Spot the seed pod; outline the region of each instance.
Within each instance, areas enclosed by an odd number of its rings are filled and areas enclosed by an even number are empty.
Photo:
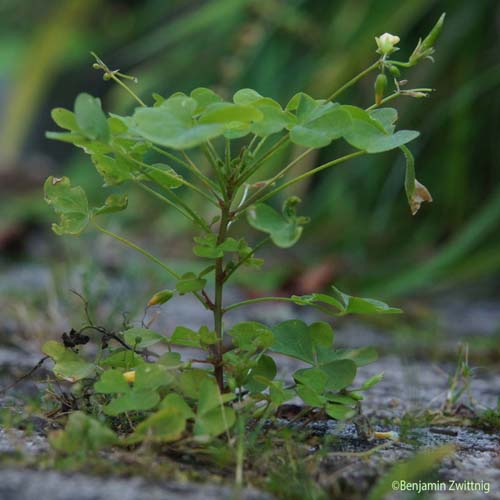
[[[156,305],[160,305],[165,303],[169,300],[174,296],[175,292],[171,290],[163,290],[154,294],[148,302],[147,305],[148,307]]]
[[[415,64],[425,57],[433,61],[432,56],[435,51],[434,45],[442,29],[444,22],[445,17],[446,13],[443,13],[435,25],[429,33],[424,39],[419,41],[415,49],[411,55],[409,59],[410,64]]]
[[[397,66],[391,65],[390,67],[389,65],[389,70],[394,77],[399,78],[401,75],[399,68]]]
[[[446,13],[443,13],[435,25],[427,36],[422,42],[421,47],[422,52],[428,49],[433,47],[436,41],[442,30]]]
[[[375,81],[374,89],[375,91],[375,100],[376,106],[380,104],[382,100],[387,86],[388,80],[386,75],[381,73],[377,77]]]

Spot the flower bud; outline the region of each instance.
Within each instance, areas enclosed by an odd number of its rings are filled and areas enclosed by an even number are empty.
[[[127,383],[131,383],[135,382],[136,374],[136,372],[132,370],[133,371],[128,371],[123,373],[123,377]]]
[[[388,55],[399,49],[394,46],[399,43],[400,39],[398,36],[389,33],[385,33],[379,37],[375,37],[378,49],[377,52],[383,55]]]
[[[147,305],[148,307],[156,305],[160,305],[163,304],[169,300],[173,297],[175,292],[171,290],[163,290],[154,294],[148,302]]]
[[[374,87],[375,93],[375,104],[378,105],[380,104],[383,98],[385,91],[387,87],[388,80],[386,75],[381,73],[377,77],[375,81]]]
[[[391,74],[397,78],[399,78],[401,75],[399,68],[396,66],[392,65],[388,67]]]
[[[424,39],[419,41],[414,51],[410,56],[409,61],[411,64],[415,64],[423,58],[427,58],[433,60],[431,55],[435,53],[434,45],[436,41],[442,30],[443,25],[446,14],[444,12],[430,32]]]

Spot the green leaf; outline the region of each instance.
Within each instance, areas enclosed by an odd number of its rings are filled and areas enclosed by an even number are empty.
[[[195,277],[184,277],[178,281],[177,280],[176,286],[176,290],[181,294],[199,291],[205,287],[206,283],[206,279]]]
[[[249,88],[244,88],[239,90],[233,95],[233,99],[234,103],[241,105],[247,105],[252,104],[262,99],[263,97],[262,95],[253,89]]]
[[[109,127],[104,113],[102,110],[100,99],[94,97],[86,93],[82,93],[77,96],[74,107],[75,116],[78,127],[85,136],[92,140],[96,140],[106,142],[109,140]]]
[[[395,124],[398,119],[398,113],[396,109],[392,108],[379,108],[369,112],[370,117],[378,121],[382,125],[386,132],[392,134],[395,128]]]
[[[358,367],[367,365],[375,362],[378,358],[378,354],[375,348],[369,346],[355,349],[339,349],[335,351],[326,352],[320,351],[318,353],[318,357],[322,362],[332,361],[338,359],[349,359],[355,362]]]
[[[347,406],[342,405],[338,404],[326,404],[326,413],[331,417],[337,420],[346,420],[352,418],[356,415],[356,410],[353,409]]]
[[[223,124],[230,128],[237,126],[233,124],[246,124],[257,121],[262,120],[263,116],[262,112],[253,106],[247,105],[224,102],[222,103],[216,103],[209,105],[199,119],[199,124]]]
[[[96,154],[91,157],[92,160],[99,174],[104,178],[106,186],[115,186],[134,178],[132,172],[137,169],[132,162],[119,158],[114,158],[106,155]]]
[[[168,369],[172,369],[179,368],[182,364],[182,358],[180,353],[176,352],[167,352],[158,359],[157,363],[163,365]]]
[[[103,408],[104,413],[111,416],[116,416],[122,413],[133,411],[144,411],[152,409],[157,406],[160,400],[160,396],[155,390],[149,389],[150,390],[132,391],[114,399]]]
[[[201,87],[193,90],[190,95],[197,103],[197,106],[194,113],[200,113],[204,111],[209,105],[223,101],[222,98],[210,89],[208,88]]]
[[[284,389],[284,382],[280,381],[274,381],[269,384],[269,395],[271,400],[273,404],[277,407],[288,401],[294,397],[295,397],[295,392],[289,389]]]
[[[343,135],[346,141],[355,147],[370,153],[378,153],[397,148],[409,142],[419,136],[419,131],[402,130],[392,134],[387,131],[382,123],[371,117],[369,113],[361,109],[354,106],[342,106],[351,116],[352,121],[350,126]]]
[[[320,368],[327,377],[325,389],[333,391],[343,389],[349,386],[354,381],[357,371],[356,364],[351,360],[344,359],[340,360],[334,361],[321,365]]]
[[[100,366],[108,366],[114,368],[124,368],[126,371],[137,366],[144,363],[144,361],[142,357],[136,353],[130,350],[122,350],[114,352],[100,362]]]
[[[271,347],[272,351],[302,360],[311,364],[315,363],[312,338],[309,331],[309,327],[301,320],[288,320],[277,325],[272,328],[274,336],[274,341]]]
[[[224,394],[224,400],[214,380],[210,379],[205,379],[200,386],[198,405],[193,433],[200,440],[206,440],[219,435],[229,430],[235,424],[235,413],[233,409],[223,406],[223,402],[234,395]]]
[[[130,387],[123,376],[123,373],[117,370],[112,369],[103,372],[99,380],[94,385],[94,389],[97,393],[110,394],[122,393],[126,393],[130,392]]]
[[[51,112],[51,116],[55,123],[60,127],[74,132],[78,132],[80,131],[77,123],[76,118],[74,113],[66,109],[62,108],[54,108]]]
[[[47,203],[53,207],[55,211],[60,217],[60,223],[52,225],[52,230],[59,235],[67,234],[72,235],[79,235],[88,225],[90,219],[87,196],[81,187],[71,187],[70,181],[67,177],[57,178],[51,176],[46,181],[44,185],[45,199]]]
[[[295,117],[291,113],[284,111],[278,103],[272,99],[264,97],[254,90],[246,88],[238,91],[234,94],[233,101],[237,104],[243,104],[252,105],[262,113],[263,117],[251,126],[251,132],[258,136],[263,137],[271,135],[281,131],[285,128],[291,127],[296,121]]]
[[[244,383],[244,385],[251,393],[258,393],[264,391],[270,384],[272,380],[276,377],[277,371],[276,364],[272,357],[265,355],[261,355],[256,365],[251,370],[247,378]]]
[[[47,341],[42,347],[42,351],[47,355],[52,358],[55,363],[53,369],[53,373],[58,377],[71,382],[75,382],[81,379],[92,377],[95,373],[96,366],[92,363],[86,361],[73,351],[64,347],[63,345],[55,341]]]
[[[170,343],[177,345],[200,348],[201,346],[200,341],[200,337],[199,333],[186,327],[182,326],[177,326],[174,331],[170,339]]]
[[[174,406],[161,409],[140,423],[136,428],[133,434],[126,440],[128,444],[134,444],[146,440],[150,442],[155,442],[166,443],[175,441],[181,438],[186,428],[186,419],[182,411]]]
[[[169,393],[160,403],[159,408],[161,409],[174,408],[180,412],[182,416],[186,419],[194,418],[195,415],[191,408],[181,396],[176,393]]]
[[[296,391],[298,396],[302,399],[305,404],[316,407],[323,407],[327,401],[326,397],[323,396],[316,391],[312,387],[305,385],[299,383],[296,387]]]
[[[110,213],[114,213],[125,210],[128,205],[128,196],[125,194],[112,194],[106,198],[105,203],[103,206],[93,209],[93,215],[100,215]]]
[[[241,349],[253,352],[260,349],[268,349],[273,343],[273,334],[269,327],[257,322],[249,321],[247,322],[243,322],[236,325],[231,328],[228,333],[233,339],[234,344]]]
[[[403,313],[401,309],[392,307],[381,301],[368,298],[354,297],[344,293],[332,286],[333,294],[343,305],[343,314],[396,314]]]
[[[291,142],[307,147],[320,148],[328,145],[335,139],[339,138],[351,127],[351,119],[349,113],[344,110],[341,106],[335,103],[318,101],[305,94],[299,94],[296,112],[297,120],[297,124],[291,127],[290,132],[290,138]]]
[[[249,208],[247,212],[247,220],[252,227],[258,230],[269,234],[274,244],[279,247],[284,248],[288,248],[294,245],[299,239],[302,233],[303,229],[297,218],[286,218],[268,205],[261,203]]]
[[[311,324],[309,327],[310,334],[312,338],[313,344],[319,347],[324,347],[331,348],[333,343],[334,338],[334,334],[332,328],[328,323],[321,321]]]
[[[222,134],[225,129],[224,123],[196,123],[193,116],[199,104],[195,99],[180,95],[169,98],[160,107],[137,108],[130,121],[130,129],[142,137],[154,143],[174,149],[185,149],[197,146]]]
[[[162,387],[172,385],[174,381],[174,377],[171,372],[168,371],[165,366],[155,363],[146,363],[139,365],[136,369],[136,375],[134,385],[134,390],[138,391],[145,390],[153,390]]]
[[[328,397],[328,401],[332,403],[336,403],[344,405],[354,407],[352,406],[357,406],[359,402],[359,398],[354,398],[349,395],[339,394],[335,394],[333,395],[329,395]]]
[[[401,309],[392,307],[383,302],[374,299],[357,297],[350,296],[344,293],[332,286],[333,295],[320,294],[316,293],[302,296],[291,296],[295,303],[299,305],[307,305],[313,307],[319,307],[323,311],[338,316],[349,314],[397,314],[402,313]],[[330,309],[320,306],[325,303]]]
[[[200,327],[199,332],[200,342],[202,346],[212,345],[217,343],[218,339],[216,332],[209,329],[207,326],[204,325]]]
[[[135,348],[140,349],[146,348],[151,346],[159,342],[166,342],[166,338],[162,335],[158,333],[145,328],[140,328],[134,327],[123,332],[125,342],[129,345]]]
[[[319,394],[323,393],[325,389],[328,377],[326,373],[319,368],[307,368],[298,370],[292,375],[297,383],[300,383],[307,387],[313,391]]]
[[[148,179],[153,181],[159,186],[166,189],[166,190],[175,189],[183,185],[183,179],[181,175],[177,173],[174,169],[166,165],[159,163],[154,164],[149,168],[145,168],[145,172]]]
[[[52,447],[61,452],[74,455],[79,453],[94,452],[112,445],[118,443],[118,437],[113,431],[97,420],[80,411],[75,411],[70,414],[65,429],[50,433],[49,437],[49,441]]]
[[[190,370],[182,372],[179,376],[177,382],[178,388],[183,395],[190,399],[198,400],[200,394],[200,388],[202,383],[206,380],[210,378],[209,372],[201,369],[194,368]]]

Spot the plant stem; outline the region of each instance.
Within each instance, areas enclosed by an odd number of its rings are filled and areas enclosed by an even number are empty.
[[[274,184],[278,180],[284,176],[292,167],[300,161],[306,156],[314,150],[314,148],[309,148],[294,159],[285,167],[268,181],[266,181],[265,185],[260,188],[240,207],[239,207],[238,211],[242,211],[249,206],[253,204],[256,199],[258,199],[260,193],[268,187]]]
[[[434,90],[430,88],[414,88],[416,89],[399,90],[381,100],[380,104],[374,104],[367,108],[366,107],[366,111],[370,111],[379,107],[391,101],[396,98],[401,96],[405,96],[412,97],[410,92],[423,92],[428,93]]]
[[[156,146],[152,144],[151,149],[154,151],[166,157],[175,162],[179,165],[185,168],[191,172],[213,192],[213,189],[216,188],[216,184],[204,174],[201,171],[191,159],[190,159],[185,151],[182,151],[182,153],[186,159],[185,161],[175,155]]]
[[[262,157],[257,160],[253,164],[249,166],[248,170],[245,170],[244,174],[238,179],[238,186],[240,186],[257,171],[259,167],[275,154],[282,147],[289,143],[289,137],[286,135],[279,139]]]
[[[127,239],[112,232],[106,229],[101,226],[94,220],[94,224],[97,229],[104,234],[113,238],[119,241],[125,245],[135,250],[154,262],[161,267],[176,279],[180,279],[180,275],[164,263],[159,259],[144,249],[135,244]]]
[[[127,239],[116,234],[106,229],[101,226],[93,219],[94,226],[102,233],[116,240],[140,253],[147,258],[155,263],[169,273],[173,277],[178,280],[182,277],[171,268],[146,250]],[[198,292],[193,292],[197,299],[203,304],[205,308],[209,309],[208,305]]]
[[[224,257],[216,258],[215,267],[215,291],[214,308],[213,312],[214,316],[214,328],[217,338],[217,343],[215,346],[215,355],[214,372],[217,383],[222,393],[224,388],[222,358],[223,336],[223,290],[225,278],[224,265]],[[221,209],[221,217],[219,229],[217,237],[217,245],[220,245],[225,239],[229,220],[230,206],[230,202],[223,202]]]
[[[182,214],[187,218],[193,222],[197,224],[205,231],[210,232],[210,229],[207,223],[191,209],[176,195],[170,191],[169,194],[174,200],[173,202],[167,198],[149,187],[141,182],[137,181],[135,182],[143,189],[159,199],[170,206],[174,208]]]
[[[250,299],[246,300],[232,304],[225,308],[223,312],[227,312],[233,309],[243,306],[256,303],[265,302],[290,302],[294,303],[298,302],[294,299],[289,297],[258,297],[260,298]]]
[[[356,152],[343,156],[319,166],[283,184],[264,195],[260,198],[256,200],[251,200],[255,203],[264,201],[290,186],[325,169],[336,165],[344,162],[350,159],[367,154],[365,151],[356,151]],[[241,207],[240,211],[247,208],[247,203]]]
[[[249,259],[261,248],[268,242],[269,242],[271,238],[267,237],[260,242],[242,259],[238,262],[236,264],[233,268],[225,272],[225,283],[230,278],[235,271]]]
[[[365,76],[371,72],[379,67],[381,61],[377,61],[353,78],[346,83],[330,95],[327,99],[329,101],[333,100],[346,90],[355,84]]]
[[[179,176],[176,176],[163,169],[148,164],[134,158],[128,155],[124,155],[127,159],[137,164],[146,169],[156,171],[174,180],[179,182],[185,186],[191,189],[197,193],[208,201],[214,206],[218,206],[216,202],[212,198],[199,188],[183,178]],[[154,182],[157,183],[153,178],[150,179]],[[165,188],[161,184],[160,187]]]

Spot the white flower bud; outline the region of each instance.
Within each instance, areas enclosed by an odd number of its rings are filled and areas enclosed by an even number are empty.
[[[400,39],[398,36],[388,33],[384,33],[379,37],[375,37],[378,48],[377,52],[383,55],[387,55],[399,49],[394,47],[399,43]]]

